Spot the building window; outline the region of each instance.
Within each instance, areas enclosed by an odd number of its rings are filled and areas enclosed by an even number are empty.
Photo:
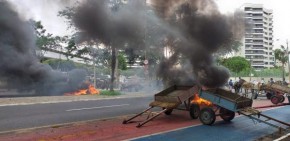
[[[253,11],[262,11],[264,9],[260,8],[253,8]]]
[[[253,19],[254,22],[260,22],[258,21],[262,22],[264,20],[262,19]]]
[[[253,14],[253,16],[264,16],[261,14]]]
[[[245,42],[247,43],[251,43],[253,41],[250,39],[246,39]]]
[[[253,10],[249,7],[245,7],[245,11],[250,11]]]

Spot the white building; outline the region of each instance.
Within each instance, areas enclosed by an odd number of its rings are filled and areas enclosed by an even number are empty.
[[[273,11],[268,9],[266,9],[260,4],[245,4],[241,7],[245,14],[245,18],[249,26],[246,26],[244,39],[242,40],[243,45],[238,55],[245,57],[247,60],[251,61],[251,66],[257,70],[261,69],[274,67],[274,63],[273,42]]]

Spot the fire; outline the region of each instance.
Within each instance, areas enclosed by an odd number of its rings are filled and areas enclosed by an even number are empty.
[[[206,100],[199,97],[198,94],[195,94],[193,100],[190,102],[193,103],[200,105],[210,106],[213,104],[211,102]]]
[[[74,92],[68,93],[63,94],[66,95],[77,95],[75,96],[84,95],[91,94],[91,95],[95,94],[99,94],[100,93],[98,89],[97,89],[92,85],[90,84],[88,87],[88,89],[81,89]]]
[[[89,85],[89,86],[88,90],[90,94],[99,94],[99,90],[96,89],[93,85]]]

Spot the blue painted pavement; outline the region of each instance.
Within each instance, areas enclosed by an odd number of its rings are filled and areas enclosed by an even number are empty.
[[[178,130],[159,134],[155,135],[151,135],[137,139],[133,139],[133,141],[252,141],[261,137],[268,134],[274,133],[278,129],[262,123],[258,123],[244,116],[240,116],[232,120],[232,122],[227,123],[223,121],[218,121],[211,126],[202,125],[194,126]],[[281,120],[285,122],[290,123],[290,106],[286,106],[284,107],[278,108],[262,112],[264,114],[277,119]],[[270,122],[283,127],[285,127],[280,124],[275,122]]]

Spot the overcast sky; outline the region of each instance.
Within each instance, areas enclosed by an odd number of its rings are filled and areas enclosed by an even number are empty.
[[[29,19],[30,18],[41,21],[47,30],[47,31],[56,35],[64,35],[68,34],[66,24],[63,19],[57,16],[58,10],[62,9],[72,3],[72,0],[7,0],[12,2],[15,6],[17,8],[18,12],[22,14],[23,18]],[[286,44],[286,39],[290,39],[290,29],[289,31],[290,24],[290,20],[289,16],[290,12],[290,0],[215,0],[222,13],[232,13],[236,9],[241,7],[245,3],[263,4],[265,8],[273,10],[274,18],[273,16],[274,24],[273,30],[274,32],[274,44],[276,47],[282,44]],[[279,41],[276,40],[279,39]]]
[[[268,9],[272,9],[273,11],[273,24],[274,44],[275,48],[280,47],[281,43],[282,44],[286,45],[286,39],[290,39],[290,14],[290,10],[289,5],[290,7],[290,1],[288,0],[215,0],[217,3],[222,13],[226,13],[234,11],[234,9],[238,8],[244,4],[246,3],[263,4],[264,7]],[[276,40],[279,39],[279,41]]]

